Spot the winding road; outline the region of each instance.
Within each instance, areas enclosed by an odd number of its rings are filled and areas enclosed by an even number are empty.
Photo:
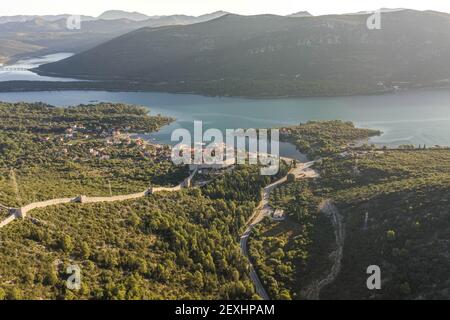
[[[296,179],[305,178],[313,178],[318,176],[317,172],[310,168],[316,161],[305,163],[299,163],[289,171],[287,175],[271,184],[265,187],[262,191],[262,199],[254,213],[247,222],[247,226],[240,240],[240,245],[243,255],[249,260],[250,277],[259,296],[264,300],[271,300],[265,289],[249,257],[248,250],[248,240],[251,233],[252,229],[266,217],[271,215],[273,210],[269,205],[269,200],[271,192],[277,187],[287,181],[288,174],[294,174]],[[184,187],[190,187],[190,183],[197,170],[195,170],[189,177],[178,186],[171,188],[151,188],[140,193],[107,197],[89,197],[81,196],[73,198],[67,198],[55,199],[33,203],[23,207],[15,209],[1,205],[0,208],[12,210],[14,211],[8,218],[0,222],[0,228],[6,226],[17,218],[24,218],[28,212],[37,208],[44,208],[50,206],[66,203],[75,202],[86,203],[109,202],[122,201],[132,199],[140,198],[152,193],[164,191],[177,191]],[[320,283],[325,285],[327,281],[325,279]],[[340,222],[339,218],[335,215],[335,220]],[[339,273],[340,264],[337,271]],[[292,161],[292,159],[283,159]]]
[[[295,167],[290,170],[286,176],[265,187],[262,192],[262,199],[254,213],[247,222],[247,226],[240,240],[240,245],[243,255],[249,260],[249,271],[250,277],[259,296],[264,300],[271,300],[265,289],[249,257],[248,250],[248,240],[252,230],[258,224],[266,217],[271,215],[273,210],[269,205],[269,200],[271,192],[277,187],[287,181],[287,176],[292,173],[297,178],[317,177],[317,174],[313,169],[309,168],[316,162],[314,161],[306,163],[298,163]]]

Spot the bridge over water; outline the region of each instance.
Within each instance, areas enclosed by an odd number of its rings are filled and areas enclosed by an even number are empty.
[[[4,66],[0,67],[0,71],[6,72],[17,71],[28,71],[36,66],[28,65],[18,65],[16,66]]]

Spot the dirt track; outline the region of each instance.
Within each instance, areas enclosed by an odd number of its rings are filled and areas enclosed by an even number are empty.
[[[331,269],[329,273],[322,279],[318,280],[311,284],[308,288],[304,290],[304,295],[306,299],[311,300],[319,300],[321,290],[326,286],[330,284],[335,280],[341,269],[345,236],[345,226],[343,222],[343,217],[339,213],[337,208],[330,199],[322,202],[319,208],[322,212],[329,216],[333,224],[336,242],[336,249],[332,252],[330,256],[333,260],[333,264]]]

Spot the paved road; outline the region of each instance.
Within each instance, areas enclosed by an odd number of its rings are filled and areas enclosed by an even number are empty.
[[[256,291],[260,297],[264,300],[270,300],[270,299],[261,281],[254,268],[252,263],[250,261],[249,271],[250,277],[255,287]],[[242,252],[248,258],[249,258],[248,251],[248,238],[250,234],[253,227],[253,225],[251,225],[246,230],[241,238],[240,244]]]
[[[273,210],[269,205],[269,199],[272,191],[281,184],[287,181],[287,174],[286,176],[265,187],[262,192],[262,199],[251,218],[249,219],[248,226],[242,236],[241,235],[240,245],[242,253],[248,258],[250,265],[250,277],[259,296],[264,300],[270,300],[270,299],[264,287],[249,258],[248,249],[248,239],[253,228],[267,216],[270,216]],[[296,167],[290,170],[288,174],[294,174],[296,178],[315,177],[318,175],[310,168],[315,162],[309,162],[307,163],[297,163]]]

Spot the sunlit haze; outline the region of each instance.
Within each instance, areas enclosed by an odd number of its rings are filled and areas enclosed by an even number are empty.
[[[347,0],[343,1],[329,0],[302,1],[294,0],[263,1],[255,0],[229,0],[225,1],[213,0],[171,0],[159,1],[137,0],[79,0],[75,1],[43,0],[38,1],[24,0],[3,1],[0,15],[45,14],[61,14],[65,13],[82,14],[96,16],[107,10],[116,9],[116,10],[137,11],[149,15],[160,15],[181,14],[198,15],[220,10],[241,14],[253,14],[270,13],[282,15],[300,11],[308,11],[315,15],[334,13],[345,13],[370,10],[381,8],[407,8],[419,10],[432,10],[450,12],[450,1],[446,0],[421,1],[415,0]]]

